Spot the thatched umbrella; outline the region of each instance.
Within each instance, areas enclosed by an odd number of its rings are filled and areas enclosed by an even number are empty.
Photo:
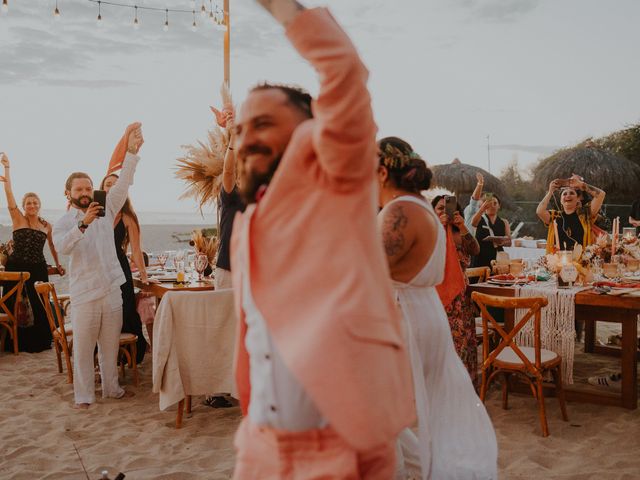
[[[541,161],[533,170],[534,177],[533,182],[535,188],[545,191],[552,180],[559,178],[569,178],[573,173],[582,176],[586,182],[602,189],[607,193],[607,203],[628,202],[637,198],[640,188],[640,166],[629,160],[609,150],[599,148],[590,142],[586,142],[575,147],[560,150],[549,157]]]
[[[494,193],[502,200],[503,206],[508,206],[510,202],[509,196],[500,180],[488,172],[478,167],[462,163],[456,158],[449,164],[429,166],[435,176],[432,183],[433,187],[438,187],[443,188],[455,193],[460,204],[464,207],[468,202],[477,182],[476,173],[481,173],[484,177],[484,186],[483,191]]]

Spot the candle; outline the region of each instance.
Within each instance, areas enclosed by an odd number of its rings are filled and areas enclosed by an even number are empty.
[[[555,245],[556,251],[560,251],[560,242],[558,232],[557,221],[555,220],[554,219],[553,224],[555,240]]]
[[[617,247],[618,234],[619,228],[618,224],[619,220],[619,217],[615,217],[613,221],[612,236],[612,248],[611,252],[612,260],[616,253]]]

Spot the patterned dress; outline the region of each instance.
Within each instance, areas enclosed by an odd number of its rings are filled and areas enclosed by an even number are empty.
[[[475,331],[475,315],[469,295],[465,291],[457,296],[449,305],[445,307],[453,338],[455,349],[468,371],[474,385],[477,385],[477,341]],[[472,256],[477,254],[479,250],[479,246],[477,241],[473,236],[469,235],[461,236],[457,233],[455,237],[458,256],[460,261],[460,265],[463,271],[470,266]],[[465,275],[465,282],[469,282]]]

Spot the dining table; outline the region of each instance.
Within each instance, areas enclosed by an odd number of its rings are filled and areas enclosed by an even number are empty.
[[[579,388],[581,385],[566,385],[565,390],[567,400],[619,406],[629,409],[637,409],[638,393],[637,363],[640,358],[637,335],[638,316],[640,312],[640,295],[617,295],[601,294],[594,288],[586,287],[576,293],[574,297],[576,320],[585,322],[585,335],[584,352],[612,356],[620,358],[620,370],[622,374],[621,388],[620,392]],[[597,322],[609,322],[621,324],[622,330],[621,347],[616,347],[596,345],[596,334]],[[527,286],[511,285],[498,285],[486,282],[469,285],[468,290],[491,295],[510,297],[520,296],[520,290]],[[513,328],[516,314],[514,310],[506,310],[504,314],[505,330],[509,331]]]

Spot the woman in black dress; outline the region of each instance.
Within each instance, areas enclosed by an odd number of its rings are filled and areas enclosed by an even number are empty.
[[[476,214],[472,218],[472,226],[476,228],[476,239],[480,246],[480,253],[473,260],[473,267],[480,267],[482,266],[489,267],[492,260],[496,260],[497,252],[503,251],[503,247],[511,245],[511,233],[509,223],[504,219],[498,216],[501,204],[500,200],[497,196],[493,195],[491,197],[487,197]],[[491,240],[486,239],[489,237],[497,237]]]
[[[137,364],[141,363],[145,355],[147,344],[143,334],[141,320],[136,308],[136,302],[131,269],[126,253],[131,245],[131,258],[140,273],[141,282],[147,282],[147,276],[141,247],[139,222],[136,214],[128,198],[119,214],[115,217],[114,235],[116,250],[126,281],[121,287],[123,303],[123,317],[122,332],[138,335],[137,348]],[[108,191],[116,182],[119,176],[112,174],[104,178],[101,184],[101,189]]]
[[[12,220],[13,234],[13,251],[8,258],[5,270],[14,272],[21,271],[30,272],[30,278],[25,283],[25,287],[34,315],[34,325],[26,328],[20,328],[18,332],[18,340],[19,350],[33,353],[42,351],[51,348],[52,336],[49,324],[43,307],[34,288],[34,282],[39,281],[48,282],[47,264],[43,252],[44,245],[48,242],[52,255],[60,274],[64,275],[64,269],[60,266],[57,254],[52,239],[52,226],[39,216],[41,203],[37,194],[31,192],[24,195],[22,205],[24,213],[17,206],[12,190],[10,174],[10,164],[6,154],[0,153],[0,161],[4,168],[4,176],[0,176],[0,180],[4,185],[8,208]],[[11,288],[13,284],[6,283],[5,287]]]

